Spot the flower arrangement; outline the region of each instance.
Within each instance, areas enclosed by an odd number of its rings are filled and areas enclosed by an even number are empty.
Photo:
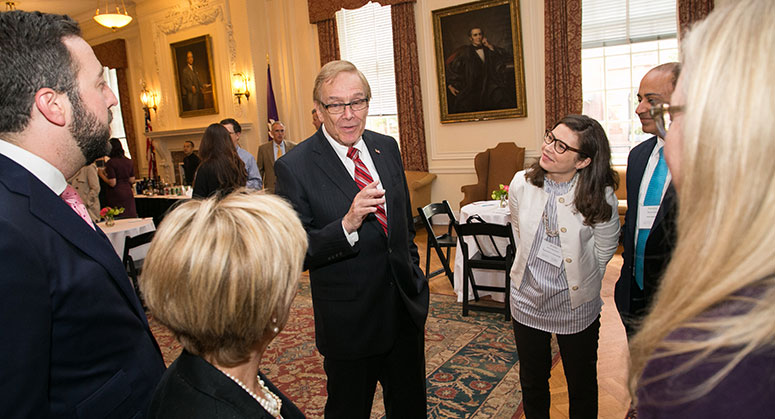
[[[106,225],[114,225],[114,217],[124,212],[125,209],[123,207],[119,208],[105,207],[100,210],[100,216],[106,220]]]
[[[492,191],[491,197],[495,200],[500,200],[501,207],[505,207],[506,202],[508,198],[509,185],[500,184],[498,189]]]

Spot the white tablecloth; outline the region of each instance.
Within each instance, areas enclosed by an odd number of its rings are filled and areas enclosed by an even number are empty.
[[[152,218],[131,218],[127,219],[118,219],[113,226],[106,226],[104,221],[97,224],[109,239],[119,257],[123,257],[124,246],[126,237],[133,237],[146,232],[155,231],[155,226]],[[147,244],[130,250],[130,254],[135,261],[144,259],[151,244]]]
[[[510,211],[508,206],[501,208],[498,201],[480,201],[463,206],[460,211],[459,223],[466,223],[470,216],[476,214],[480,216],[483,221],[490,223],[507,224],[510,220]],[[504,274],[499,271],[472,269],[477,285],[503,286],[505,278]],[[454,288],[458,298],[458,302],[462,302],[463,288],[463,257],[461,247],[457,246],[455,255],[454,278]],[[504,301],[503,293],[495,292],[479,291],[479,297],[490,295],[494,301]],[[508,239],[496,238],[496,244],[502,255],[508,244]],[[470,254],[474,254],[478,248],[473,238],[466,238]],[[491,246],[490,238],[478,239],[482,247]],[[469,286],[469,299],[473,299],[473,293]],[[486,249],[487,253],[493,249]]]

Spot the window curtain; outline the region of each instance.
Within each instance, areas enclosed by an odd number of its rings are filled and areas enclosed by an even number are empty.
[[[126,50],[126,43],[124,39],[117,39],[112,41],[106,42],[92,47],[97,58],[102,65],[116,70],[119,94],[120,106],[124,123],[124,129],[130,154],[133,156],[133,162],[135,174],[139,174],[139,157],[137,145],[135,129],[131,103],[133,99],[128,86],[128,62]]]
[[[334,17],[317,22],[317,26],[321,67],[330,61],[334,61],[340,59],[340,55],[337,31],[336,19]]]
[[[682,36],[686,30],[690,28],[692,24],[705,18],[714,8],[714,0],[678,0],[678,17],[680,30],[679,32]]]
[[[383,6],[390,5],[391,9],[394,43],[394,56],[399,127],[403,162],[405,169],[427,171],[428,166],[424,130],[424,122],[419,77],[419,66],[414,9],[415,0],[377,0]],[[310,23],[317,24],[320,52],[321,65],[340,58],[335,17],[335,12],[342,8],[357,9],[366,4],[370,0],[334,0],[328,1],[308,0]]]
[[[581,114],[583,107],[583,102],[581,68],[581,25],[582,21],[581,8],[581,0],[545,0],[545,124],[548,129],[567,114]]]
[[[406,170],[428,171],[426,144],[424,133],[424,119],[419,75],[418,50],[415,26],[414,3],[403,3],[391,6],[393,33],[393,42],[396,84],[396,90],[400,137],[403,163]]]

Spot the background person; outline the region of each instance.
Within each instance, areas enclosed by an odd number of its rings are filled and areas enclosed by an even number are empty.
[[[602,300],[600,294],[605,268],[617,248],[620,229],[615,191],[618,183],[616,172],[611,167],[611,155],[608,140],[603,129],[597,121],[584,115],[567,115],[545,134],[540,160],[529,169],[516,173],[508,189],[512,223],[518,243],[516,256],[511,272],[511,310],[518,355],[520,360],[520,377],[526,418],[548,418],[550,407],[549,381],[551,365],[550,335],[556,334],[568,386],[570,418],[596,418],[598,410],[597,355]]]
[[[196,171],[198,167],[201,162],[200,158],[194,152],[195,147],[193,142],[189,140],[184,142],[183,149],[185,156],[183,159],[184,179],[185,184],[188,185],[194,184],[193,183]]]
[[[151,403],[150,418],[265,418],[303,418],[304,414],[259,371],[262,354],[286,323],[299,279],[306,246],[306,233],[290,205],[275,196],[251,194],[244,189],[221,199],[192,200],[180,206],[167,215],[156,234],[144,263],[140,284],[146,303],[154,317],[172,331],[183,347],[183,352],[164,374]]]
[[[91,220],[97,222],[100,218],[100,203],[99,199],[100,187],[97,165],[93,162],[83,167],[72,177],[67,182],[77,191],[88,211]]]
[[[241,126],[234,118],[226,118],[220,122],[227,130],[239,157],[243,161],[247,174],[247,180],[246,185],[249,189],[260,190],[263,186],[262,178],[257,166],[256,160],[250,152],[240,147],[239,142],[241,135]]]
[[[258,150],[257,164],[262,179],[264,183],[264,189],[271,193],[274,189],[276,178],[274,167],[275,161],[295,147],[296,143],[285,140],[285,125],[280,121],[275,121],[271,127],[271,136],[270,141],[260,146]]]
[[[762,110],[775,109],[775,79],[772,75],[772,64],[775,60],[775,3],[768,0],[744,0],[713,11],[706,20],[696,25],[682,41],[682,71],[667,114],[674,119],[666,138],[665,153],[678,194],[678,237],[673,256],[661,283],[654,304],[639,333],[631,341],[630,389],[636,399],[638,418],[756,418],[772,416],[775,409],[775,239],[771,230],[775,222],[775,140],[775,120],[762,114]]]
[[[196,197],[209,197],[217,193],[224,196],[245,185],[247,177],[244,164],[237,154],[227,129],[220,124],[210,124],[206,130],[200,142],[201,163],[195,174],[192,194]]]
[[[121,142],[116,138],[110,138],[111,151],[107,156],[111,158],[105,163],[105,168],[98,171],[99,175],[107,185],[106,194],[107,206],[126,209],[123,213],[116,218],[136,218],[137,214],[133,186],[135,180],[133,163],[131,159],[126,158]]]

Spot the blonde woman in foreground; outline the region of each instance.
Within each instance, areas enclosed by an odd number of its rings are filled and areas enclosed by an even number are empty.
[[[696,26],[682,43],[683,68],[671,102],[663,117],[673,116],[666,139],[665,153],[679,196],[678,242],[651,312],[631,344],[630,386],[640,418],[728,418],[771,417],[775,411],[775,234],[775,120],[770,113],[775,109],[775,48],[775,3],[771,0],[747,0],[716,10],[703,22]]]
[[[242,189],[221,199],[192,200],[180,206],[166,216],[155,236],[147,256],[140,284],[147,306],[157,320],[172,330],[185,350],[163,375],[151,402],[150,418],[303,418],[303,413],[258,371],[262,355],[269,344],[285,325],[296,290],[307,245],[306,233],[290,205],[275,196],[247,192]]]

